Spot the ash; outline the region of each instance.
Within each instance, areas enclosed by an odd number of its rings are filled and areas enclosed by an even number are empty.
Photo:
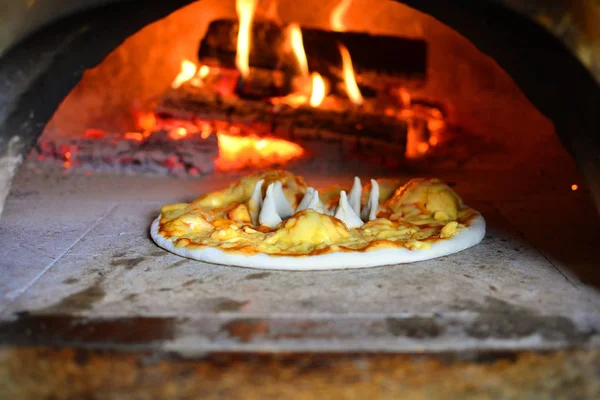
[[[95,137],[91,135],[75,138],[46,138],[42,136],[29,156],[29,160],[36,163],[46,165],[51,164],[81,170],[91,170],[99,172],[108,172],[130,174],[152,175],[193,176],[205,175],[213,173],[215,167],[214,162],[218,155],[218,148],[216,135],[211,135],[206,138],[202,138],[197,135],[192,135],[176,140],[169,138],[166,130],[154,131],[150,136],[145,137],[140,133],[133,133],[129,136],[121,134],[111,134],[103,132]]]

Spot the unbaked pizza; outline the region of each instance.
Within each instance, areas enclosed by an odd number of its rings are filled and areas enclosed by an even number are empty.
[[[212,263],[264,269],[293,270],[314,270],[360,268],[420,261],[455,253],[478,244],[485,234],[485,221],[479,212],[465,205],[454,190],[438,179],[414,179],[403,185],[393,180],[372,180],[364,187],[356,177],[351,188],[331,187],[320,191],[308,185],[303,178],[286,171],[275,170],[250,175],[222,190],[206,194],[192,202],[165,205],[151,227],[151,237],[162,248],[184,257]]]

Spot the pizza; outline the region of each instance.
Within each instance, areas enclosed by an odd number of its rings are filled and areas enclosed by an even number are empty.
[[[211,263],[263,269],[292,270],[315,270],[360,268],[420,261],[456,253],[479,243],[485,234],[485,221],[479,212],[465,205],[454,190],[438,179],[414,179],[404,184],[394,180],[373,180],[363,186],[359,178],[355,177],[351,188],[336,186],[318,190],[308,185],[304,178],[283,170],[271,170],[250,175],[221,190],[206,194],[191,202],[164,205],[151,227],[151,237],[161,247],[180,256]]]

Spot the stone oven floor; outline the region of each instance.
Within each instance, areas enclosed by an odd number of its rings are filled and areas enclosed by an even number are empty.
[[[162,204],[193,199],[201,192],[217,189],[235,177],[223,175],[194,179],[144,178],[96,174],[71,174],[24,165],[17,174],[0,223],[0,339],[4,343],[36,345],[73,345],[104,349],[140,349],[192,356],[213,352],[248,351],[322,351],[435,352],[517,350],[596,347],[600,342],[600,294],[590,284],[598,285],[597,257],[598,221],[583,189],[573,193],[540,183],[535,194],[522,195],[529,185],[526,180],[513,194],[489,192],[490,174],[472,174],[452,179],[466,203],[480,210],[488,221],[488,233],[480,245],[455,255],[419,263],[360,270],[320,272],[263,271],[215,265],[180,258],[157,247],[148,236],[149,225]],[[310,183],[350,182],[351,175],[310,179]],[[567,206],[575,211],[567,219],[554,211]]]

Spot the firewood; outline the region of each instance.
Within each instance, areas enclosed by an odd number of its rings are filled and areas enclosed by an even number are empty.
[[[376,35],[360,32],[337,32],[311,28],[302,28],[304,46],[310,70],[319,73],[333,81],[340,79],[341,59],[338,49],[338,43],[345,45],[350,52],[355,71],[359,76],[359,84],[375,88],[400,85],[411,87],[422,85],[425,79],[427,67],[427,43],[423,40],[384,35]],[[249,58],[250,66],[263,69],[280,70],[287,74],[299,73],[296,60],[286,44],[288,38],[287,27],[278,25],[271,21],[258,21],[253,22],[252,37],[252,46]],[[220,19],[212,21],[205,35],[201,42],[198,55],[201,62],[235,69],[238,21],[230,19]]]

